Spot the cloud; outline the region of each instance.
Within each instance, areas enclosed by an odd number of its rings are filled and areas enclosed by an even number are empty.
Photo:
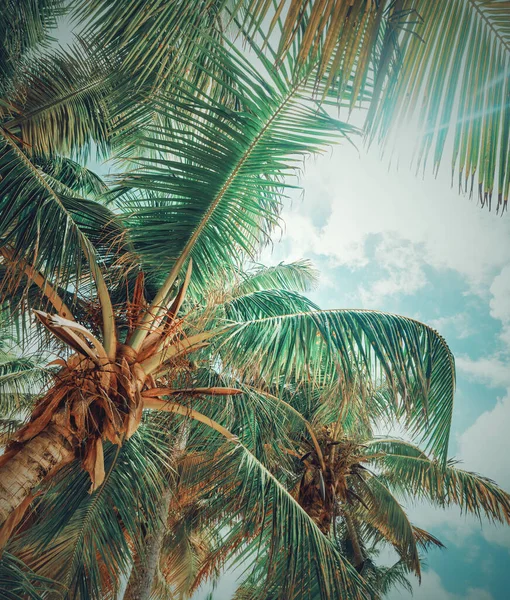
[[[305,189],[305,201],[292,206],[292,212],[302,214],[313,225],[314,235],[320,243],[314,248],[321,253],[335,259],[339,264],[355,267],[366,264],[369,257],[367,243],[371,236],[382,234],[399,242],[405,242],[414,248],[422,263],[438,269],[452,269],[460,273],[474,287],[481,286],[487,288],[495,273],[510,262],[510,232],[506,223],[483,211],[478,210],[475,203],[449,189],[449,178],[421,181],[406,169],[387,171],[386,167],[376,156],[364,155],[360,159],[350,147],[335,148],[331,157],[324,157],[308,165],[303,182]],[[329,207],[329,215],[322,225],[317,224],[313,214],[319,206],[321,215],[327,213],[323,207]],[[300,238],[289,227],[288,232],[297,244],[309,242]]]
[[[508,466],[508,459],[510,452],[510,389],[503,398],[499,399],[494,408],[481,414],[471,426],[458,437],[459,458],[463,461],[463,468],[480,473],[492,479],[505,490],[510,492],[510,470]],[[510,527],[503,525],[492,525],[484,524],[482,534],[487,541],[506,547],[510,550]]]
[[[478,588],[469,588],[461,595],[449,592],[445,589],[439,576],[435,571],[428,571],[423,574],[421,586],[413,582],[413,600],[494,600],[492,594],[485,590]],[[388,600],[408,600],[408,593],[395,590],[388,595]]]
[[[506,395],[498,401],[494,408],[481,414],[471,426],[458,437],[458,456],[469,470],[473,470],[493,479],[504,488],[510,491],[510,470],[506,461],[510,455],[510,390]]]
[[[385,234],[375,248],[374,257],[385,272],[387,276],[380,279],[368,287],[360,286],[360,297],[364,306],[378,306],[386,296],[394,296],[398,294],[410,295],[424,287],[427,281],[423,268],[423,262],[416,246],[405,240]]]
[[[501,321],[502,325],[502,330],[500,337],[506,346],[510,351],[510,266],[506,266],[501,271],[494,279],[490,288],[490,292],[492,296],[490,303],[490,313],[493,318]]]
[[[468,379],[480,382],[493,387],[510,387],[510,366],[507,358],[500,355],[494,355],[477,359],[473,359],[464,355],[456,356],[456,366],[458,371],[463,373]]]
[[[475,330],[472,325],[468,313],[458,313],[452,315],[440,317],[432,320],[428,320],[428,324],[442,334],[453,332],[458,339],[464,339],[469,337],[475,333]]]

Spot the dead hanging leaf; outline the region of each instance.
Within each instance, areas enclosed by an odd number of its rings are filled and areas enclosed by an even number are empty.
[[[52,394],[47,396],[48,400],[45,404],[43,412],[32,421],[31,421],[20,430],[16,437],[16,441],[23,442],[30,440],[42,431],[48,424],[58,408],[61,401],[69,390],[66,386],[59,389],[52,391]]]
[[[105,477],[104,460],[103,446],[101,437],[89,439],[87,443],[85,457],[82,463],[83,468],[88,472],[91,480],[91,486],[88,493],[92,493],[98,489],[103,482]]]
[[[36,310],[34,309],[33,311],[37,318],[44,326],[47,329],[55,336],[61,340],[78,353],[92,360],[97,364],[99,362],[96,353],[81,339],[77,335],[70,331],[68,331],[62,327],[56,327],[52,324],[51,315],[42,311]]]
[[[143,401],[139,393],[137,395],[137,404],[135,408],[130,411],[127,417],[125,425],[125,436],[128,440],[137,430],[140,424],[142,418],[143,410]]]
[[[129,331],[130,332],[135,328],[139,320],[140,314],[147,304],[144,296],[145,276],[143,272],[139,272],[136,278],[134,288],[132,301],[127,301],[126,313]]]
[[[142,394],[143,397],[176,396],[181,395],[193,396],[202,395],[218,396],[235,395],[243,394],[242,390],[235,388],[210,387],[208,388],[186,388],[182,389],[164,388],[156,388],[144,391]]]
[[[40,494],[36,493],[37,494],[29,494],[13,512],[9,516],[0,528],[0,558],[13,531],[20,522],[33,499]]]

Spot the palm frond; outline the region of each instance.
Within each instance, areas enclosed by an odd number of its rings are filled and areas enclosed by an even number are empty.
[[[68,49],[59,48],[27,59],[15,91],[8,99],[11,115],[3,124],[4,129],[21,141],[25,149],[40,154],[82,154],[86,159],[90,146],[95,146],[96,150],[105,153],[114,122],[112,102],[115,97],[113,75],[116,71],[115,57],[107,56],[99,50],[90,48],[83,39],[79,39]]]
[[[240,280],[232,289],[232,296],[235,297],[258,291],[273,289],[292,291],[300,293],[307,292],[313,290],[318,285],[319,274],[310,261],[305,259],[287,263],[282,262],[275,266],[267,267],[261,265],[257,265],[248,270],[241,271],[239,274]]]
[[[42,600],[49,593],[53,592],[58,594],[62,589],[54,580],[37,575],[26,566],[20,559],[5,551],[0,558],[0,588],[2,591],[2,595],[5,600]]]
[[[375,311],[353,310],[326,310],[297,313],[233,323],[221,345],[220,350],[225,364],[236,364],[236,357],[242,356],[243,370],[250,376],[273,381],[281,376],[282,382],[314,380],[326,377],[330,382],[343,381],[365,393],[369,381],[385,380],[393,391],[392,401],[396,404],[396,413],[408,414],[412,430],[425,438],[429,447],[442,461],[446,461],[453,403],[455,380],[455,370],[453,357],[444,339],[429,327],[411,319]]]
[[[356,511],[358,517],[377,532],[377,536],[393,545],[401,557],[416,574],[420,576],[421,568],[417,544],[420,538],[415,534],[415,530],[403,508],[385,485],[376,477],[370,477],[366,483],[369,492],[364,497],[365,506],[359,504]]]
[[[508,142],[510,123],[509,85],[510,61],[510,5],[502,0],[454,0],[450,2],[430,2],[426,0],[405,0],[398,3],[402,12],[408,14],[407,23],[393,34],[395,45],[393,65],[381,70],[375,83],[374,95],[368,117],[369,136],[389,147],[394,136],[418,125],[418,140],[414,157],[416,168],[424,168],[429,158],[436,173],[451,139],[454,147],[451,155],[452,177],[457,171],[459,188],[477,192],[481,205],[491,207],[493,193],[497,198],[497,209],[505,210],[507,204],[510,184],[510,147]]]
[[[384,453],[382,457],[375,462],[382,468],[382,475],[389,486],[409,497],[422,498],[444,506],[458,505],[462,512],[475,514],[480,519],[483,515],[490,520],[510,524],[510,495],[489,479],[457,467],[455,461],[451,460],[445,465],[432,460],[423,452],[412,444],[397,440],[374,440],[370,445],[371,450]]]
[[[136,249],[149,267],[168,265],[178,272],[189,255],[194,259],[194,281],[204,284],[225,265],[240,264],[240,258],[252,257],[258,252],[260,241],[267,243],[271,232],[277,224],[283,192],[291,184],[283,178],[297,174],[300,160],[311,153],[324,151],[326,147],[352,132],[353,128],[313,109],[300,96],[299,82],[292,84],[274,72],[273,81],[267,81],[231,46],[229,55],[219,47],[209,57],[236,80],[237,90],[233,88],[245,110],[234,112],[212,98],[197,98],[195,87],[185,80],[175,84],[172,96],[167,102],[157,104],[157,110],[169,123],[150,131],[139,140],[141,148],[149,151],[154,158],[141,156],[133,162],[137,169],[123,178],[116,194],[124,211],[132,213],[128,222]]]
[[[12,544],[20,556],[40,574],[50,574],[67,587],[67,598],[100,599],[104,591],[118,589],[121,578],[129,573],[131,566],[131,543],[140,553],[144,537],[142,526],[150,530],[158,526],[155,515],[165,482],[164,473],[168,466],[167,458],[162,444],[165,436],[148,424],[139,429],[138,433],[120,447],[110,445],[105,449],[106,479],[100,489],[91,496],[88,492],[90,481],[78,465],[74,464],[64,470],[58,480],[44,496],[37,509],[38,520],[16,538]]]
[[[273,592],[267,597],[304,598],[329,598],[333,597],[364,598],[365,591],[362,581],[354,570],[337,551],[334,545],[320,530],[275,476],[241,444],[215,452],[213,459],[216,471],[215,485],[217,492],[211,502],[227,516],[224,527],[228,527],[229,535],[236,537],[240,535],[246,539],[246,546],[240,546],[236,561],[252,560],[261,550],[266,558],[263,562],[263,575],[266,579],[265,592]],[[209,469],[209,462],[204,462],[203,468]]]
[[[65,13],[65,3],[61,0],[39,0],[32,2],[6,2],[2,4],[0,24],[0,90],[4,92],[9,89],[12,82],[8,80],[17,71],[18,65],[24,56],[40,44],[48,41],[50,29],[56,28],[58,17]]]
[[[24,261],[51,279],[53,284],[65,286],[71,280],[77,281],[83,268],[83,253],[90,258],[94,253],[94,248],[102,249],[104,254],[108,255],[122,236],[122,232],[113,213],[102,204],[78,195],[69,190],[59,181],[44,172],[25,152],[9,132],[0,127],[0,239],[2,246],[9,248],[15,259]]]

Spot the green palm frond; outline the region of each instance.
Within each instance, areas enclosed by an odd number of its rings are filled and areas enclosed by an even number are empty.
[[[327,146],[353,132],[353,128],[314,109],[300,95],[300,82],[289,82],[273,70],[269,83],[232,45],[229,55],[219,47],[209,56],[219,67],[230,72],[237,85],[237,93],[244,111],[232,111],[211,98],[197,98],[195,87],[186,80],[175,86],[172,97],[156,108],[168,121],[140,139],[141,148],[153,155],[132,159],[137,169],[123,178],[116,194],[120,210],[131,213],[128,224],[136,250],[150,268],[174,265],[171,273],[177,273],[189,255],[193,258],[195,283],[200,282],[203,286],[223,267],[255,255],[276,225],[285,188],[292,187],[283,178],[297,174],[302,159],[311,153],[323,152]]]
[[[305,312],[258,319],[232,324],[220,348],[224,364],[236,364],[236,356],[243,356],[244,372],[254,377],[295,382],[328,378],[331,383],[341,381],[348,382],[364,394],[370,381],[384,380],[393,391],[392,398],[397,413],[408,414],[413,432],[423,436],[432,450],[442,461],[446,461],[451,420],[455,382],[455,370],[453,357],[444,339],[426,325],[405,317],[372,311],[346,309]]]
[[[5,600],[43,600],[50,592],[57,593],[57,598],[62,589],[58,583],[50,579],[38,575],[29,569],[20,559],[5,551],[0,558],[0,589]]]
[[[314,310],[318,310],[318,306],[307,298],[298,293],[281,289],[256,291],[235,297],[220,306],[226,319],[239,322],[309,311]]]
[[[409,574],[411,573],[409,567],[405,561],[400,560],[389,567],[385,567],[376,565],[370,561],[366,561],[362,574],[371,584],[374,589],[378,591],[379,597],[383,598],[387,596],[389,592],[396,588],[403,588],[411,596],[414,589],[408,579]]]
[[[206,71],[196,65],[209,67],[208,57],[209,43],[214,44],[221,40],[225,25],[220,14],[222,9],[226,4],[225,0],[216,0],[209,2],[198,0],[172,3],[156,1],[140,0],[119,3],[112,0],[100,0],[86,1],[80,0],[78,17],[87,20],[86,35],[92,37],[101,48],[107,48],[121,57],[122,69],[131,73],[138,83],[149,82],[156,87],[168,87],[173,77],[185,75],[201,87],[205,82],[200,82],[204,77]],[[210,83],[210,78],[204,78]]]
[[[33,158],[33,161],[45,174],[48,179],[55,180],[61,183],[64,189],[70,190],[74,193],[88,198],[99,199],[107,192],[108,187],[104,180],[96,173],[74,160],[63,156],[38,156]]]
[[[209,472],[214,463],[214,474],[215,493],[211,500],[212,505],[210,509],[224,515],[224,526],[229,536],[245,538],[246,543],[239,548],[235,562],[251,560],[261,553],[263,565],[261,574],[266,580],[265,590],[270,598],[320,598],[343,597],[351,599],[364,598],[365,590],[361,580],[355,571],[337,551],[333,543],[322,533],[311,519],[274,475],[242,445],[230,446],[219,449],[213,454],[212,462],[204,461],[202,469]],[[200,476],[200,470],[194,476]]]
[[[0,22],[0,91],[5,92],[10,86],[11,82],[6,79],[13,76],[21,59],[38,45],[48,41],[49,32],[52,28],[56,28],[58,18],[65,13],[65,7],[66,3],[61,0],[38,0],[31,2],[3,2],[2,7],[2,18]]]
[[[104,155],[114,122],[112,102],[116,95],[112,77],[116,70],[116,59],[90,47],[82,39],[78,40],[68,49],[58,48],[32,58],[23,65],[23,71],[14,93],[8,98],[11,115],[3,124],[5,130],[23,142],[23,147],[31,152],[47,155],[51,153],[82,154],[86,157],[92,145]]]
[[[451,158],[452,176],[458,171],[459,187],[472,192],[476,189],[482,206],[490,207],[493,194],[497,196],[497,209],[506,209],[510,184],[510,147],[508,143],[510,123],[509,85],[510,61],[510,5],[502,0],[453,0],[449,2],[430,2],[426,0],[401,0],[397,4],[411,15],[405,27],[393,33],[396,47],[393,64],[379,71],[368,119],[370,137],[389,147],[394,134],[406,133],[405,127],[418,128],[415,162],[417,168],[424,168],[429,159],[436,173],[446,150]],[[450,139],[453,143],[453,150],[449,151]]]
[[[369,526],[375,534],[376,539],[384,540],[392,544],[406,564],[420,577],[421,568],[417,545],[419,540],[411,523],[403,508],[387,487],[382,483],[378,477],[370,477],[366,483],[368,490],[363,499],[366,506],[358,505],[356,511],[356,516]]]
[[[510,494],[504,491],[492,480],[457,467],[455,461],[449,460],[447,465],[443,465],[431,459],[415,445],[398,440],[375,440],[369,444],[371,451],[382,452],[383,456],[375,461],[382,470],[381,474],[389,486],[408,497],[420,498],[434,502],[442,506],[458,505],[462,512],[475,514],[479,519],[483,516],[495,522],[510,523]]]
[[[269,267],[261,265],[255,265],[251,269],[242,271],[239,274],[240,281],[232,289],[232,296],[235,297],[258,291],[273,289],[280,289],[302,293],[315,289],[318,283],[319,274],[312,264],[309,260],[304,259],[288,263],[281,262],[277,265]]]
[[[53,280],[54,285],[64,285],[72,279],[77,280],[83,264],[83,253],[90,257],[94,252],[94,247],[104,249],[107,253],[121,237],[122,232],[113,213],[102,204],[78,195],[47,173],[18,145],[18,141],[7,131],[0,127],[0,245],[9,247],[16,260],[23,260]]]

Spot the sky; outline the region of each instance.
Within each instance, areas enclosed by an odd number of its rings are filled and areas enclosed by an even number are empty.
[[[301,182],[303,193],[290,199],[282,215],[286,226],[260,258],[265,265],[309,257],[321,271],[320,287],[309,295],[323,308],[371,308],[414,317],[434,327],[445,337],[456,357],[457,385],[449,455],[463,462],[460,467],[488,476],[510,492],[510,220],[510,215],[500,216],[480,208],[476,201],[452,188],[449,165],[443,165],[438,177],[416,175],[408,166],[392,167],[374,151],[368,152],[346,144],[307,162]],[[464,516],[457,509],[440,510],[424,504],[406,506],[413,523],[430,531],[442,540],[448,549],[428,552],[421,586],[414,580],[415,600],[508,600],[510,585],[510,529]],[[235,590],[235,579],[230,573],[221,580],[213,597],[224,600]],[[393,592],[388,600],[403,600],[409,597],[408,592]]]

